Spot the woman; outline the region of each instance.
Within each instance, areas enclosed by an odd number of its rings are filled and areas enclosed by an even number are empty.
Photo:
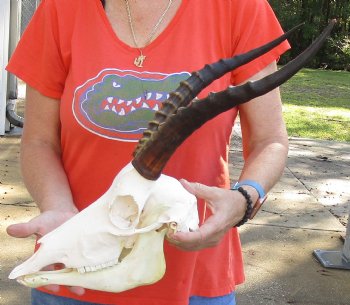
[[[42,213],[28,223],[14,225],[8,228],[8,233],[16,238],[36,234],[41,237],[84,208],[104,193],[114,177],[130,160],[136,144],[148,122],[168,92],[176,88],[179,81],[188,77],[190,72],[200,69],[204,64],[245,52],[278,37],[283,32],[266,0],[197,1],[193,0],[155,0],[151,1],[121,0],[106,0],[104,4],[97,0],[43,0],[9,64],[8,70],[27,82],[26,119],[21,148],[21,161],[24,181]],[[184,187],[197,196],[201,225],[198,232],[174,234],[165,245],[167,270],[163,279],[153,285],[141,287],[117,294],[55,286],[33,291],[33,304],[103,304],[138,305],[235,304],[234,290],[244,279],[241,250],[236,225],[244,218],[248,197],[255,204],[263,191],[267,192],[278,180],[284,168],[288,149],[287,136],[281,113],[281,103],[278,89],[224,113],[207,123],[184,142],[172,157],[164,173],[183,180]],[[230,85],[260,78],[276,70],[276,60],[289,46],[284,43],[262,57],[226,75],[205,89],[198,97],[204,97],[211,91],[221,91]],[[230,190],[228,171],[228,150],[232,127],[239,111],[242,126],[245,162],[239,181],[255,181],[242,184],[246,194]]]

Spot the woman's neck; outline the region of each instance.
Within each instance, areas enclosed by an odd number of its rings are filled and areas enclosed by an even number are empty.
[[[105,6],[106,14],[118,38],[125,43],[133,47],[143,48],[155,39],[164,30],[174,17],[181,4],[181,0],[174,0],[169,4],[169,0],[156,0],[152,1],[146,0],[141,1],[129,0],[126,4],[126,0],[105,0]],[[131,24],[134,30],[134,35],[138,45],[135,45],[134,38],[131,29]],[[164,17],[158,26],[156,26],[164,13]],[[128,14],[127,4],[129,5],[130,14]],[[151,35],[153,31],[155,35]]]

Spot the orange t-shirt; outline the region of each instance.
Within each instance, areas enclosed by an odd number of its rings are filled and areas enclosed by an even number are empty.
[[[118,39],[109,22],[99,0],[43,0],[12,57],[7,69],[46,96],[60,100],[62,158],[77,208],[83,209],[105,192],[115,176],[130,160],[137,141],[156,110],[180,81],[187,78],[191,72],[202,68],[204,64],[245,52],[278,37],[283,32],[266,0],[225,0],[221,1],[203,0],[184,0],[174,18],[164,31],[143,51],[147,58],[142,69],[135,67],[133,62],[140,52]],[[217,247],[195,252],[184,252],[164,243],[167,267],[165,276],[157,283],[116,294],[89,290],[80,298],[62,287],[57,295],[98,303],[125,305],[186,305],[190,295],[210,297],[224,295],[234,290],[244,279],[240,242],[236,229],[231,229]],[[174,154],[165,168],[164,173],[179,178],[225,188],[229,188],[228,151],[232,128],[238,109],[232,109],[211,120],[189,137]],[[290,46],[286,42],[260,58],[222,77],[203,91],[199,97],[207,95],[209,91],[221,91],[230,85],[242,82],[279,57]],[[199,201],[199,210],[201,221],[210,215],[204,203]]]

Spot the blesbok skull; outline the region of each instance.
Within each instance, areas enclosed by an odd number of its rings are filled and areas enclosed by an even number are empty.
[[[197,202],[195,197],[184,189],[178,180],[162,174],[156,181],[143,178],[129,163],[116,177],[108,191],[94,203],[63,224],[53,231],[39,239],[40,248],[25,262],[12,271],[9,278],[17,278],[19,282],[31,287],[36,287],[52,283],[78,286],[98,290],[118,292],[143,284],[149,284],[158,280],[163,276],[165,269],[163,250],[163,239],[168,230],[177,230],[187,232],[198,228]],[[61,263],[65,265],[65,269],[58,271],[52,271],[38,272],[44,267],[55,263]],[[109,279],[124,279],[114,281]]]
[[[324,31],[308,49],[278,71],[260,80],[229,88],[224,91],[210,94],[206,99],[196,100],[197,94],[212,82],[230,71],[251,61],[272,49],[290,36],[294,29],[268,44],[244,54],[209,65],[194,73],[175,90],[163,104],[162,110],[157,111],[135,151],[133,160],[117,175],[108,191],[88,207],[56,229],[39,239],[40,247],[35,254],[11,272],[10,277],[30,287],[36,287],[51,284],[78,286],[102,291],[119,292],[139,286],[153,283],[161,279],[165,271],[165,263],[163,251],[163,240],[169,230],[186,232],[198,229],[198,216],[196,198],[184,189],[176,179],[161,174],[166,163],[177,148],[192,132],[217,115],[236,106],[268,92],[284,83],[303,67],[320,48],[329,35],[335,23],[333,20]],[[43,267],[56,263],[64,263],[65,269],[53,271],[40,271]]]

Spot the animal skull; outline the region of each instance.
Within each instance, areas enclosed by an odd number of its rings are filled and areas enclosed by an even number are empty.
[[[154,117],[135,150],[133,160],[118,174],[109,190],[95,202],[62,225],[39,240],[40,248],[33,256],[13,270],[9,277],[31,287],[53,284],[76,286],[105,291],[118,292],[155,282],[161,278],[166,270],[163,251],[163,240],[169,229],[185,232],[198,229],[198,215],[195,197],[186,191],[176,179],[161,174],[163,168],[175,150],[193,131],[218,114],[266,93],[282,84],[298,72],[319,49],[327,38],[336,22],[334,19],[309,48],[278,71],[260,80],[236,87],[232,86],[223,91],[212,94],[201,100],[194,99],[201,90],[226,73],[253,60],[272,49],[290,36],[297,27],[268,44],[241,55],[232,58],[221,60],[194,73],[175,90]],[[65,264],[65,269],[57,271],[40,271],[43,267],[56,263]]]
[[[13,270],[9,277],[29,287],[37,287],[50,284],[70,285],[105,291],[118,292],[138,286],[152,283],[160,279],[165,271],[165,264],[163,250],[163,240],[169,229],[187,232],[198,228],[198,216],[196,199],[192,194],[188,193],[176,179],[163,175],[155,181],[145,179],[136,171],[132,165],[128,164],[116,177],[108,191],[95,202],[59,227],[38,240],[40,247],[34,255]],[[40,271],[43,267],[56,263],[63,263],[66,269],[54,271]],[[110,279],[124,279],[114,281]]]

